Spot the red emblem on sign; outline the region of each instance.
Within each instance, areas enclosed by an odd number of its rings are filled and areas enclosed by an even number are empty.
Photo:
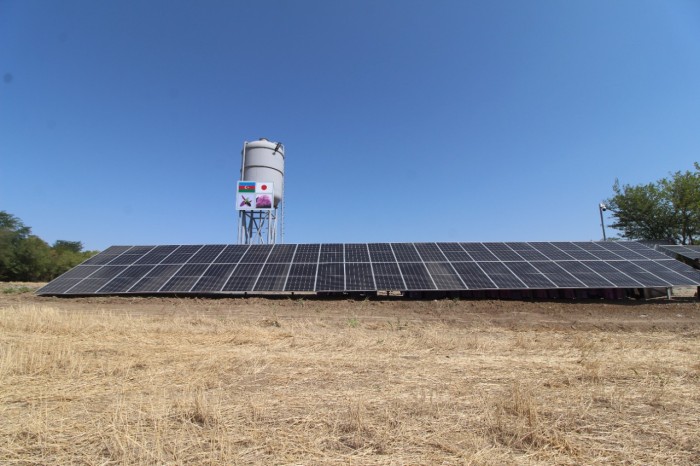
[[[261,188],[263,191],[267,190],[267,187],[264,183],[261,187]]]

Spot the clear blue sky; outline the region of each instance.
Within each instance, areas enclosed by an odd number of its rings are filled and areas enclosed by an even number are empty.
[[[286,242],[597,240],[601,238],[597,204],[612,193],[614,178],[633,184],[650,182],[677,170],[688,170],[700,157],[700,2],[663,0],[507,1],[320,0],[256,1],[0,1],[0,208],[18,216],[45,240],[80,240],[91,250],[117,244],[228,243],[236,241],[234,193],[243,141],[264,137],[286,144]]]

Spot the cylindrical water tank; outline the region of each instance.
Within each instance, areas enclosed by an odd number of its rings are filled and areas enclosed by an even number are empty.
[[[269,141],[265,139],[246,143],[243,156],[243,168],[242,181],[272,182],[274,191],[274,208],[282,201],[283,194],[284,174],[284,146],[280,143]]]

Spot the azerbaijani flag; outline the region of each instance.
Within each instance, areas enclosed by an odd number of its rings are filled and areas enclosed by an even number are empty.
[[[254,182],[239,181],[238,184],[238,192],[241,193],[255,193],[256,189],[256,183]]]

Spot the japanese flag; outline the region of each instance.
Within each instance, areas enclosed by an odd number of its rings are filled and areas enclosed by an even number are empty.
[[[258,182],[256,188],[256,193],[260,194],[263,193],[272,193],[273,189],[273,184],[268,182]]]

